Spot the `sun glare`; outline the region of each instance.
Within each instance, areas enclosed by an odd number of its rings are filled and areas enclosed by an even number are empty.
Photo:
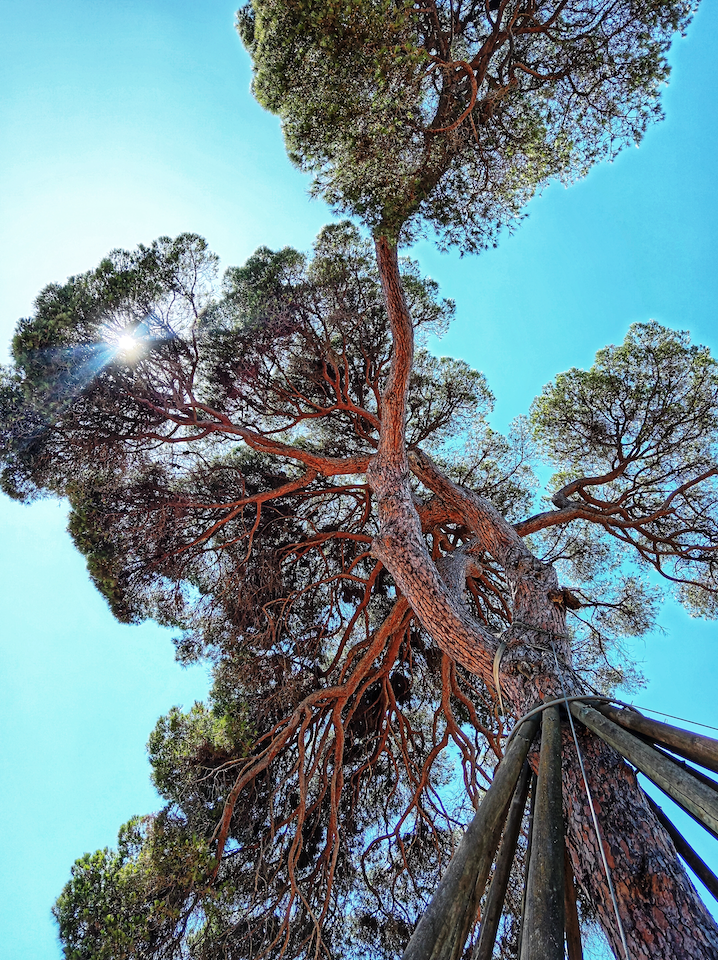
[[[119,337],[117,341],[117,350],[123,352],[131,352],[138,345],[135,337],[129,334],[126,334]]]
[[[114,349],[114,355],[127,362],[139,359],[142,347],[142,342],[132,333],[125,333],[116,338]]]

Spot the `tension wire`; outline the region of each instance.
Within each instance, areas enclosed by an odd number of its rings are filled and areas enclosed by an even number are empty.
[[[606,857],[593,801],[582,756],[580,749],[565,687],[562,673],[554,644],[550,641],[563,694],[575,746],[585,788],[605,874],[624,951],[626,960],[630,960],[625,934],[619,912],[618,905]]]

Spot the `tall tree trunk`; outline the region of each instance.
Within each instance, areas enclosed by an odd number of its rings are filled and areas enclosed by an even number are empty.
[[[507,643],[500,668],[500,686],[508,712],[518,719],[534,702],[561,696],[562,686],[556,668],[557,657],[568,696],[584,693],[574,677],[562,603],[555,570],[534,558],[514,529],[486,500],[444,478],[424,454],[406,451],[405,436],[408,385],[413,354],[413,331],[400,280],[396,246],[381,236],[376,241],[377,258],[393,340],[392,366],[382,400],[380,445],[367,473],[377,501],[379,532],[372,551],[384,563],[423,626],[439,646],[492,689],[494,656],[500,641],[473,618],[455,576],[442,575],[427,550],[409,483],[410,470],[457,515],[473,534],[477,551],[488,552],[503,568],[512,593],[514,620],[501,639]],[[576,724],[577,730],[631,960],[648,960],[718,960],[718,928],[701,901],[676,856],[673,845],[646,802],[632,769],[610,748]],[[562,759],[566,840],[576,883],[595,908],[616,957],[624,954],[573,741],[565,724]],[[471,549],[463,557],[470,563]]]

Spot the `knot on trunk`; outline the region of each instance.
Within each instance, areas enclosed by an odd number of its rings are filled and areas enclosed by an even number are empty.
[[[552,603],[563,609],[576,610],[583,606],[582,602],[567,588],[553,589],[548,591],[548,596]]]
[[[510,547],[506,552],[505,564],[507,571],[511,570],[513,576],[518,578],[529,577],[544,576],[549,573],[553,573],[553,568],[543,563],[529,552],[523,545],[518,544]]]

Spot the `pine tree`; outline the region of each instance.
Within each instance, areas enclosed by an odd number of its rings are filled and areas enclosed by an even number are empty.
[[[34,316],[20,323],[0,395],[5,491],[24,500],[48,492],[71,502],[70,531],[97,585],[120,620],[153,618],[178,630],[181,659],[213,658],[216,681],[208,704],[161,719],[149,742],[155,781],[168,806],[160,813],[122,828],[118,849],[79,860],[55,908],[68,957],[398,956],[494,769],[505,734],[538,700],[612,689],[630,674],[611,641],[649,628],[658,600],[646,572],[662,574],[694,613],[715,614],[717,369],[707,350],[654,323],[633,326],[623,344],[600,350],[593,368],[558,375],[506,438],[487,426],[492,397],[484,378],[462,362],[431,358],[420,339],[450,319],[453,307],[398,249],[425,228],[469,251],[487,245],[547,179],[580,177],[592,162],[639,138],[657,106],[670,36],[690,18],[688,3],[428,3],[255,0],[238,15],[241,34],[255,61],[255,94],[281,116],[290,156],[315,177],[315,189],[370,229],[373,245],[346,221],[324,229],[312,255],[263,249],[216,284],[216,260],[192,234],[109,256],[96,270],[40,293]],[[597,801],[631,957],[718,957],[718,934],[627,764],[585,733],[580,741]],[[562,751],[567,845],[585,916],[597,918],[619,956],[619,940],[572,746]],[[554,464],[548,509],[533,513],[535,461]]]

